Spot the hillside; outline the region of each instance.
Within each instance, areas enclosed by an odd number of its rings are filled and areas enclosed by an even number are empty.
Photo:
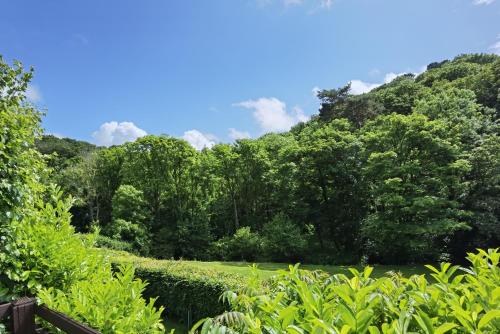
[[[426,71],[418,75],[405,74],[365,94],[351,95],[349,86],[318,92],[321,106],[317,115],[284,133],[270,133],[256,139],[243,139],[231,144],[218,144],[199,153],[183,140],[167,136],[147,136],[135,142],[98,150],[91,144],[46,136],[38,145],[42,152],[58,152],[61,166],[54,178],[63,189],[77,199],[73,221],[80,231],[88,231],[92,222],[98,222],[103,235],[100,244],[160,258],[181,258],[205,260],[236,260],[347,264],[361,261],[398,264],[453,258],[459,262],[469,250],[498,245],[500,240],[499,151],[498,135],[500,71],[499,55],[471,54],[429,64]]]

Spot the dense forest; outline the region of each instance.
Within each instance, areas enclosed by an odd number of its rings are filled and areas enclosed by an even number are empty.
[[[47,135],[37,141],[37,150],[49,156],[49,164],[53,171],[51,179],[73,198],[73,224],[79,232],[100,231],[99,245],[160,258],[291,261],[318,263],[406,263],[452,259],[459,262],[469,250],[498,246],[500,242],[500,152],[499,130],[500,104],[500,56],[485,54],[472,54],[430,64],[420,75],[406,74],[365,94],[351,95],[349,86],[319,92],[320,110],[309,122],[298,124],[287,133],[270,133],[256,139],[241,139],[232,144],[217,144],[213,148],[197,151],[184,140],[168,136],[147,136],[130,143],[106,148],[75,140]]]

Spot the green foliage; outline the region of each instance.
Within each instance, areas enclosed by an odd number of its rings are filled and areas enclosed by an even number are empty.
[[[365,213],[365,199],[363,185],[361,181],[360,155],[362,150],[361,143],[351,128],[350,123],[343,119],[337,119],[320,126],[311,126],[303,130],[298,136],[298,147],[294,156],[298,168],[295,175],[297,186],[298,205],[303,211],[296,219],[313,225],[319,245],[315,250],[315,253],[329,254],[334,253],[343,257],[352,251],[356,257],[355,245],[359,243],[359,222]]]
[[[93,238],[78,236],[70,224],[72,198],[63,199],[62,194],[56,186],[45,184],[48,170],[41,155],[34,148],[34,140],[38,137],[40,114],[31,106],[25,102],[25,91],[32,72],[24,73],[20,64],[10,67],[0,59],[0,257],[0,291],[2,299],[30,295],[35,295],[58,310],[66,305],[74,305],[74,316],[76,320],[88,321],[89,325],[108,333],[116,333],[107,324],[112,321],[125,324],[122,333],[161,333],[163,327],[160,316],[161,310],[157,311],[150,302],[147,306],[140,293],[144,286],[141,282],[133,280],[133,271],[125,268],[120,276],[112,277],[111,265],[96,249],[92,248]],[[78,308],[84,300],[94,299],[94,303]],[[113,291],[113,294],[98,294],[106,290]],[[89,314],[97,315],[94,319]],[[77,307],[82,313],[76,312]]]
[[[138,190],[130,185],[121,185],[116,191],[113,197],[112,204],[112,213],[113,219],[122,219],[130,221],[136,223],[144,223],[146,216],[146,204],[144,200],[142,191]]]
[[[144,295],[158,298],[156,302],[160,305],[166,305],[167,316],[186,321],[190,318],[196,321],[207,316],[213,316],[224,311],[226,307],[220,299],[221,294],[230,289],[237,290],[242,287],[246,280],[238,275],[207,269],[202,269],[188,264],[182,261],[162,261],[134,256],[123,252],[115,252],[110,254],[111,259],[116,265],[133,264],[135,268],[135,275],[148,283]]]
[[[250,227],[243,227],[238,229],[232,237],[228,237],[218,240],[213,246],[216,253],[228,260],[250,261],[254,261],[259,253],[260,254],[262,246],[262,239],[258,234],[251,231]]]
[[[306,249],[308,240],[306,234],[303,234],[299,227],[294,223],[284,214],[277,214],[271,221],[264,226],[262,234],[263,240],[263,251],[266,257],[272,261],[279,262],[293,261],[298,263],[302,259]]]
[[[43,135],[41,138],[37,139],[35,143],[37,150],[41,153],[51,157],[48,161],[49,166],[53,168],[56,172],[69,166],[79,160],[80,157],[89,154],[97,149],[95,145],[89,143],[68,138],[59,138],[52,135]]]
[[[395,79],[391,82],[380,87],[374,90],[372,94],[375,96],[376,100],[384,106],[384,114],[396,113],[406,115],[411,114],[412,111],[415,104],[428,89],[417,82],[416,82],[412,74],[405,74]]]
[[[102,334],[119,334],[166,333],[161,321],[162,307],[156,310],[153,298],[147,303],[141,296],[147,284],[138,279],[134,279],[134,269],[130,266],[124,266],[119,268],[114,277],[110,276],[99,277],[99,280],[83,280],[71,286],[70,290],[65,292],[51,288],[40,291],[38,297],[49,307],[57,310],[73,318],[78,319],[99,329]]]
[[[147,254],[150,246],[150,237],[148,233],[145,229],[144,225],[134,223],[121,219],[116,219],[102,231],[104,234],[115,240],[125,242],[129,244],[133,247],[134,252],[143,254]]]
[[[314,263],[358,263],[363,260],[386,263],[405,263],[451,257],[458,261],[463,260],[465,253],[479,247],[498,246],[499,178],[497,147],[500,112],[500,57],[496,55],[470,54],[430,64],[425,72],[418,75],[404,74],[364,94],[352,95],[349,85],[317,93],[321,104],[318,115],[284,133],[268,133],[256,139],[243,139],[231,144],[218,144],[199,153],[183,140],[166,136],[148,136],[120,146],[87,150],[82,143],[47,138],[40,148],[43,152],[60,151],[68,157],[52,179],[76,200],[72,210],[74,227],[85,234],[96,224],[106,233],[118,218],[139,226],[151,236],[150,248],[137,245],[142,253],[161,258],[218,259],[265,259],[270,256],[283,261],[295,261],[299,255],[296,251],[285,253],[254,245],[263,244],[262,235],[277,214],[284,214],[295,224],[293,240],[308,239],[308,245],[300,254],[301,260]],[[237,238],[233,235],[243,226],[257,235]],[[255,239],[262,239],[246,250],[249,240]],[[284,244],[302,245],[281,237]],[[77,156],[70,156],[65,147],[71,147]]]
[[[17,215],[21,214],[21,210],[27,202],[33,204],[33,193],[43,190],[40,180],[45,174],[39,153],[33,149],[34,140],[41,132],[39,125],[41,114],[31,105],[27,102],[24,93],[32,76],[32,70],[25,72],[19,62],[15,62],[13,68],[3,61],[0,55],[0,228]]]
[[[92,241],[87,238],[82,239],[75,234],[69,223],[69,209],[71,204],[69,200],[64,201],[60,200],[61,193],[53,192],[53,200],[47,203],[39,202],[38,207],[19,221],[13,220],[10,225],[16,237],[15,243],[5,245],[6,252],[2,252],[0,264],[1,271],[5,277],[2,281],[13,295],[21,296],[27,294],[35,295],[44,287],[54,287],[64,291],[77,282],[86,279],[95,274],[106,270],[106,266],[101,260],[101,256],[95,251],[89,250],[88,246]],[[15,246],[16,252],[8,251]]]
[[[377,279],[370,278],[372,268],[366,267],[362,272],[352,269],[350,275],[340,274],[329,276],[321,272],[311,272],[300,270],[298,265],[280,273],[269,286],[263,287],[255,282],[239,292],[226,292],[222,297],[231,305],[231,310],[216,317],[200,321],[192,330],[201,333],[335,333],[347,334],[352,333],[364,334],[423,333],[427,334],[450,333],[497,333],[500,329],[500,270],[498,266],[500,257],[498,250],[490,250],[486,252],[481,250],[476,254],[469,254],[470,268],[462,268],[463,274],[459,273],[459,267],[444,263],[438,268],[427,266],[432,272],[433,284],[423,275],[406,278],[396,274]]]
[[[133,246],[131,243],[124,241],[118,240],[102,235],[97,235],[95,239],[95,247],[101,248],[105,248],[113,250],[124,251],[133,253],[135,251]]]
[[[470,169],[470,164],[459,157],[454,138],[446,130],[446,125],[439,121],[430,121],[424,115],[413,114],[408,116],[392,114],[388,116],[380,117],[368,124],[363,130],[363,137],[367,159],[364,171],[365,178],[369,184],[371,203],[370,213],[364,220],[362,232],[370,246],[371,255],[378,257],[379,261],[387,261],[396,262],[400,259],[418,261],[424,259],[436,260],[439,255],[439,241],[456,231],[469,228],[464,220],[464,212],[459,208],[458,200],[465,192],[463,181],[464,176]]]

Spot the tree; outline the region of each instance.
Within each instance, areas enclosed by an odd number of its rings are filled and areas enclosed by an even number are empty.
[[[358,239],[359,225],[364,213],[363,189],[360,180],[361,176],[360,161],[361,143],[351,131],[351,124],[345,120],[334,120],[329,123],[315,127],[311,126],[300,133],[298,137],[299,148],[296,154],[296,163],[298,167],[296,176],[298,184],[296,195],[298,196],[298,209],[303,210],[303,215],[300,220],[314,225],[317,237],[320,243],[321,251],[328,253],[334,252],[338,254],[356,253]]]
[[[113,197],[112,206],[112,213],[113,219],[124,219],[136,223],[143,224],[145,223],[146,215],[145,208],[146,204],[144,200],[143,192],[130,185],[121,185],[117,190]]]
[[[293,223],[285,214],[279,213],[274,216],[272,220],[264,225],[262,234],[263,240],[263,252],[270,260],[278,262],[290,262],[294,263],[298,262],[302,262],[307,245],[309,235],[302,232],[298,225]]]
[[[345,86],[337,89],[327,90],[322,90],[318,92],[317,96],[320,100],[321,104],[319,114],[320,119],[324,121],[328,121],[334,118],[338,118],[338,115],[341,114],[344,109],[344,105],[346,101],[350,95],[351,85],[350,83]]]
[[[363,127],[362,138],[366,148],[366,162],[363,168],[364,178],[369,188],[370,204],[370,211],[363,224],[362,233],[367,242],[372,259],[387,262],[421,261],[425,259],[436,260],[443,250],[445,239],[457,231],[469,229],[465,219],[465,213],[460,207],[458,200],[466,194],[466,187],[463,182],[465,174],[470,170],[470,164],[465,160],[459,158],[459,152],[453,143],[458,139],[448,133],[446,124],[439,120],[431,121],[424,115],[412,114],[407,116],[394,114],[380,117]]]
[[[39,125],[41,114],[26,100],[25,92],[32,77],[32,69],[26,72],[23,69],[21,63],[15,62],[11,68],[0,55],[0,226],[7,224],[16,216],[22,214],[22,207],[33,203],[34,193],[39,192],[43,189],[43,185],[40,181],[47,175],[40,155],[33,147],[35,139],[40,135],[41,129]]]

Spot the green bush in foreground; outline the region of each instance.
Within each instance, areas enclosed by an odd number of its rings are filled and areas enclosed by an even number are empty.
[[[455,333],[500,333],[500,271],[498,267],[500,256],[499,250],[490,250],[486,252],[481,250],[476,254],[469,254],[468,259],[471,263],[470,268],[461,268],[445,263],[439,268],[426,266],[432,271],[431,275],[434,282],[430,283],[424,275],[417,275],[407,278],[395,274],[379,279],[370,278],[372,268],[368,267],[362,272],[352,269],[350,277],[340,274],[329,276],[321,272],[312,272],[301,270],[296,266],[279,273],[268,287],[262,287],[257,280],[239,292],[226,292],[223,297],[232,306],[232,311],[213,318],[200,321],[192,330],[202,333],[287,333],[300,334],[305,333],[374,334],[419,333],[432,334]]]
[[[135,333],[165,333],[161,320],[162,307],[158,311],[154,306],[154,300],[146,301],[140,297],[147,284],[134,278],[134,271],[131,266],[121,267],[114,277],[111,275],[98,284],[93,281],[80,281],[72,286],[69,292],[57,291],[52,288],[40,291],[39,297],[49,307],[57,310],[71,317],[93,325],[95,328],[99,328],[102,333],[114,333],[118,334]]]

